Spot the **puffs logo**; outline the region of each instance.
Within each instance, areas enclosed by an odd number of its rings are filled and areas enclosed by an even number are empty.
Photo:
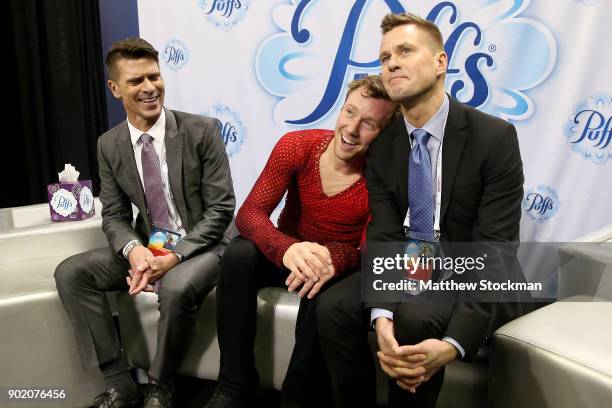
[[[449,58],[449,62],[445,86],[453,97],[483,111],[506,119],[519,120],[528,118],[533,113],[533,103],[525,92],[543,82],[551,73],[557,58],[556,42],[549,29],[541,23],[523,15],[532,0],[461,0],[432,2],[355,0],[350,2],[304,0],[294,0],[287,4],[278,5],[272,17],[279,31],[263,41],[257,53],[255,67],[259,82],[267,92],[280,98],[273,113],[278,124],[308,127],[323,120],[339,110],[348,82],[360,76],[379,73],[381,68],[378,58],[381,34],[379,27],[382,17],[388,13],[411,12],[425,17],[439,26],[445,40],[444,48]]]
[[[174,71],[178,71],[188,62],[189,56],[189,52],[187,48],[183,42],[177,39],[172,38],[164,47],[163,50],[163,61],[168,67]]]
[[[212,24],[225,31],[229,31],[239,23],[245,17],[249,7],[253,0],[199,0],[198,3],[200,8],[206,16],[206,19]]]
[[[231,109],[223,105],[217,104],[210,108],[207,113],[207,116],[213,117],[219,120],[220,131],[222,139],[225,146],[226,154],[230,157],[239,153],[244,142],[245,142],[247,133],[246,129],[238,114]]]
[[[570,144],[573,151],[581,155],[584,159],[589,160],[596,164],[605,164],[608,160],[612,159],[612,96],[604,92],[602,92],[586,98],[575,106],[565,127],[564,132],[566,139]]]
[[[558,212],[560,204],[557,194],[553,189],[547,186],[541,185],[536,188],[528,190],[525,195],[522,204],[522,208],[524,211],[530,218],[539,223],[547,221]]]

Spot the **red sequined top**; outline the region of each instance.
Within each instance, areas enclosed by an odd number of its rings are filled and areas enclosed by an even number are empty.
[[[266,165],[238,213],[236,219],[237,228],[243,237],[253,242],[272,262],[281,267],[283,255],[292,244],[304,241],[315,242],[325,246],[329,249],[336,274],[360,268],[359,247],[364,229],[369,217],[368,195],[365,180],[363,176],[346,189],[335,195],[328,196],[323,192],[320,175],[319,162],[321,156],[334,136],[332,130],[303,130],[289,133],[282,137],[274,148]],[[274,226],[269,217],[277,206],[287,191],[286,203],[278,219],[278,229]]]

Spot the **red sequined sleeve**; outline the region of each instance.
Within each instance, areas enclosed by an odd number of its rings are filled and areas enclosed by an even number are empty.
[[[343,243],[333,242],[329,242],[325,244],[330,252],[336,275],[340,275],[348,271],[353,271],[361,269],[361,250],[366,250],[366,234],[367,226],[371,219],[369,215],[361,235],[360,243],[358,248],[356,248],[352,245]]]
[[[303,162],[304,150],[299,135],[290,132],[279,140],[273,150],[262,172],[239,211],[236,218],[236,225],[241,235],[252,242],[263,252],[266,257],[280,267],[283,266],[282,259],[285,252],[291,245],[300,241],[278,230],[270,220],[270,215],[277,206],[287,190],[292,178]]]
[[[360,269],[360,255],[359,251],[360,250],[349,244],[336,242],[328,242],[324,244],[330,252],[335,273],[336,276],[341,275],[348,271],[354,271]]]

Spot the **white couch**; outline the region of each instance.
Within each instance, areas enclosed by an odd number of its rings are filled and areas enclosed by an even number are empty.
[[[34,388],[63,389],[67,395],[64,400],[50,401],[9,401],[4,395],[0,397],[0,407],[82,407],[90,405],[93,398],[105,389],[103,378],[96,370],[84,370],[80,362],[70,321],[65,313],[57,293],[53,276],[55,268],[65,257],[90,249],[104,246],[108,243],[101,229],[101,220],[99,216],[84,221],[57,223],[51,223],[48,204],[0,210],[0,387],[5,393],[8,388],[30,389]],[[96,199],[96,214],[100,211],[100,204]]]
[[[67,400],[52,402],[10,402],[0,398],[1,407],[79,407],[88,405],[93,397],[104,390],[103,380],[96,370],[84,370],[79,361],[71,327],[56,291],[53,275],[56,266],[66,257],[90,249],[107,246],[99,215],[86,221],[50,223],[47,204],[0,210],[0,388],[53,388],[66,390]],[[448,367],[438,407],[487,407],[487,390],[494,407],[545,407],[604,406],[612,400],[612,380],[610,303],[600,302],[569,303],[561,302],[550,305],[510,323],[498,330],[490,364],[486,357],[472,364],[456,362]],[[280,389],[293,345],[293,334],[299,298],[279,288],[267,288],[260,291],[258,303],[258,329],[256,343],[256,362],[264,385]],[[126,356],[134,367],[149,367],[155,347],[158,312],[154,294],[143,294],[133,298],[121,293],[118,297],[119,317]],[[219,355],[216,333],[214,290],[202,306],[195,333],[180,372],[200,378],[215,379],[218,371]],[[560,294],[604,297],[611,294],[612,262],[605,261],[608,247],[602,247],[585,255],[593,267],[578,271],[584,279],[576,279],[575,263],[568,263],[560,271]],[[600,242],[612,239],[612,227],[583,238]],[[384,401],[384,376],[379,376],[379,400]],[[565,249],[570,252],[585,251],[577,245]],[[96,200],[96,213],[101,210]]]
[[[612,406],[612,297],[612,225],[563,246],[560,250],[558,273],[558,297],[561,301],[553,303],[509,323],[497,330],[495,338],[495,349],[491,359],[490,391],[494,407],[507,408],[542,408],[607,407]]]
[[[51,223],[47,204],[0,210],[0,388],[16,387],[27,388],[38,387],[65,389],[67,400],[52,402],[28,401],[27,407],[81,407],[90,404],[94,396],[104,391],[104,382],[97,370],[84,370],[80,364],[71,326],[56,291],[53,275],[56,266],[66,257],[87,250],[106,246],[107,242],[101,230],[100,203],[96,200],[96,216],[85,221]],[[258,303],[258,327],[256,343],[256,361],[263,385],[280,389],[294,344],[293,337],[299,297],[278,288],[267,288],[260,291]],[[129,361],[135,367],[148,368],[155,349],[158,312],[154,294],[144,294],[131,298],[125,294],[118,294],[119,319],[125,351]],[[204,303],[186,358],[180,370],[182,374],[214,380],[218,374],[219,356],[215,320],[215,294],[213,290]],[[487,363],[469,364],[458,362],[453,364],[447,372],[440,406],[467,407],[483,406],[486,396]],[[0,399],[0,407],[24,407],[23,402],[6,402]],[[384,391],[384,378],[379,377],[380,389]]]

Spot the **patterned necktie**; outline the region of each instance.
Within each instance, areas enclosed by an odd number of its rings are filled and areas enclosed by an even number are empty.
[[[411,234],[414,238],[426,240],[433,240],[434,236],[433,225],[434,218],[433,211],[433,187],[431,161],[429,153],[427,149],[427,143],[431,135],[426,131],[422,129],[415,129],[412,133],[415,143],[410,155],[409,162],[408,196],[410,213],[410,228]]]
[[[162,182],[159,158],[152,143],[154,138],[147,134],[142,134],[140,138],[142,145],[141,158],[143,177],[147,206],[149,213],[151,223],[160,227],[168,229],[169,213]]]

